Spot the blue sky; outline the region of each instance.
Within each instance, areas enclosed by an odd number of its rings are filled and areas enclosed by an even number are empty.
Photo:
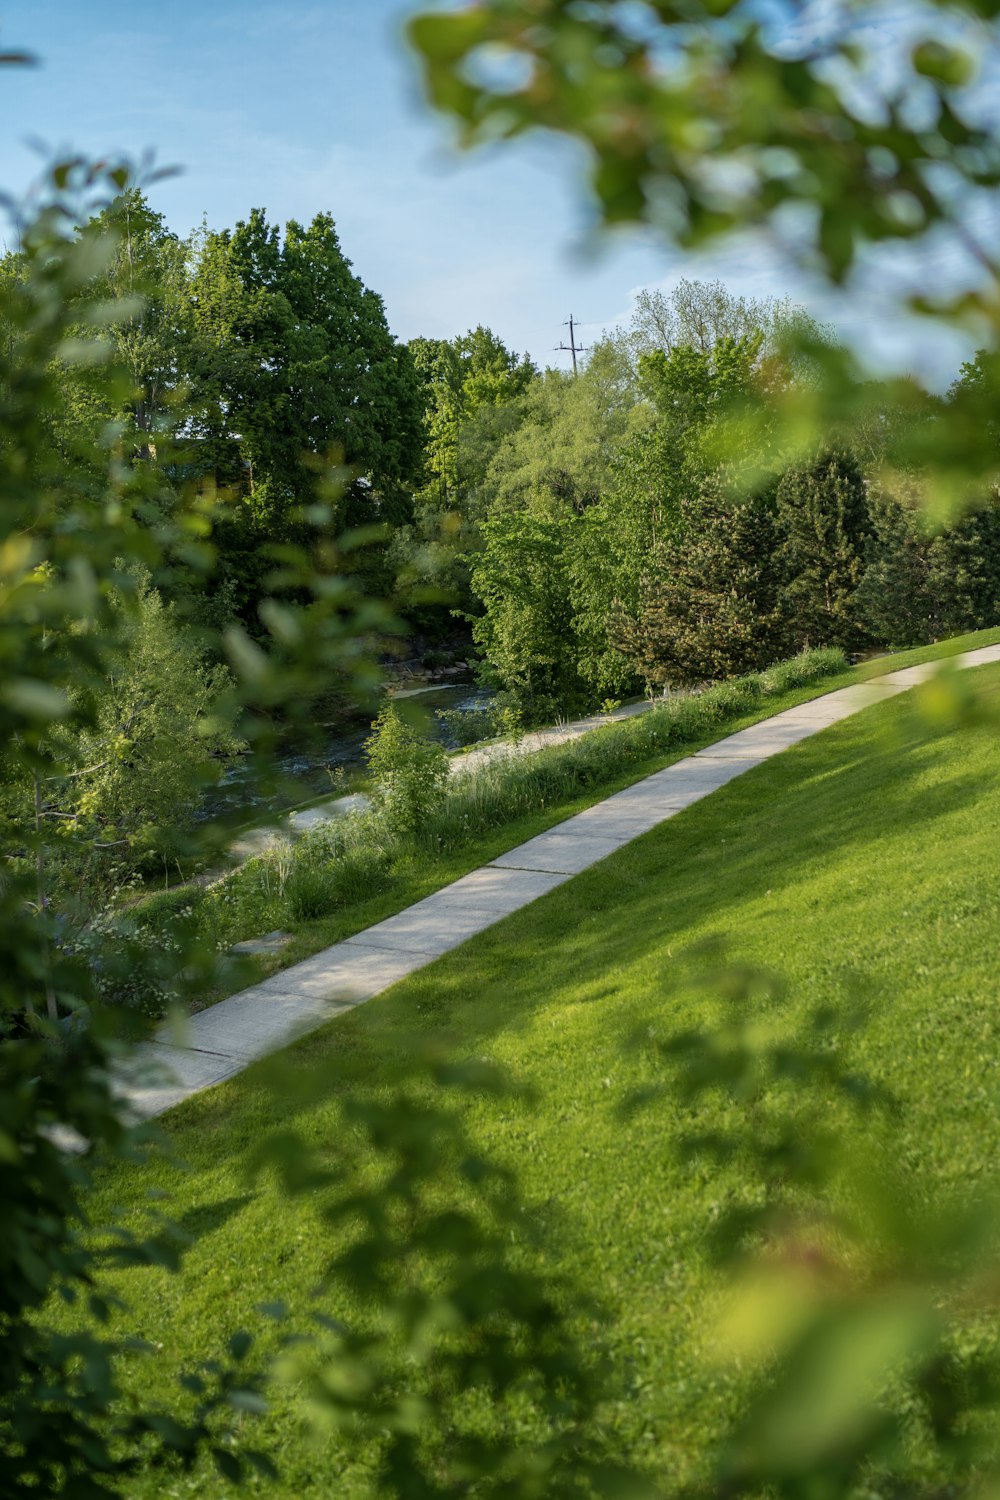
[[[884,277],[848,313],[836,307],[758,244],[735,245],[708,258],[684,259],[640,233],[614,236],[595,249],[581,183],[581,157],[572,145],[544,139],[465,156],[450,149],[447,130],[420,102],[416,73],[400,39],[401,22],[413,0],[162,0],[158,8],[124,0],[24,0],[0,11],[0,46],[28,48],[41,58],[37,70],[4,69],[0,109],[0,186],[18,195],[38,172],[39,159],[26,142],[37,137],[53,148],[96,154],[156,149],[159,164],[183,167],[181,175],[155,186],[149,195],[174,229],[185,234],[206,215],[212,228],[229,225],[259,205],[277,222],[331,211],[354,269],[383,299],[396,336],[451,336],[481,322],[541,363],[566,363],[555,351],[572,311],[586,341],[628,316],[635,291],[647,285],[668,288],[681,276],[725,280],[735,291],[794,297],[828,318],[882,363],[951,373],[966,350],[960,344],[932,345],[886,312]],[[919,278],[937,281],[951,263],[947,246],[939,261],[918,267]]]

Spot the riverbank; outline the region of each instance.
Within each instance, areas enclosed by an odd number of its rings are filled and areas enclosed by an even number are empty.
[[[516,737],[499,737],[462,750],[453,751],[449,757],[451,777],[466,776],[502,759],[533,754],[541,750],[568,743],[602,726],[630,719],[646,712],[663,699],[654,699],[622,705],[606,714],[593,714],[584,718],[528,732]],[[362,793],[356,792],[318,800],[290,811],[282,817],[240,835],[230,849],[234,865],[295,839],[327,822],[365,809],[369,799]],[[410,698],[435,689],[418,689],[393,695]]]

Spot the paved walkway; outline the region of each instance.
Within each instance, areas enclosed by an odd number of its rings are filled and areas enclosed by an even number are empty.
[[[768,758],[866,707],[902,692],[931,676],[939,663],[926,663],[826,694],[731,735],[608,798],[530,840],[407,909],[192,1017],[181,1043],[165,1028],[135,1052],[123,1092],[138,1118],[154,1117],[203,1089],[239,1073],[255,1060],[379,993],[588,868]],[[1000,644],[967,653],[951,660],[964,668],[1000,661]]]

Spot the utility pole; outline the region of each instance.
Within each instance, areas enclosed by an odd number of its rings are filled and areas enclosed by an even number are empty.
[[[571,314],[567,324],[563,325],[569,327],[570,344],[562,343],[556,348],[561,351],[567,351],[571,353],[574,377],[577,373],[577,355],[586,352],[584,346],[577,345],[575,339],[574,320]]]

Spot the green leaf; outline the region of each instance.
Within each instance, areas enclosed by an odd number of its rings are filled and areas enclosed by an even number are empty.
[[[237,1410],[259,1415],[265,1413],[268,1409],[267,1403],[263,1396],[254,1391],[242,1389],[229,1391],[226,1398],[230,1406]]]
[[[466,57],[472,50],[490,37],[492,20],[486,7],[479,6],[456,14],[442,15],[425,14],[412,18],[407,25],[407,34],[414,48],[434,65],[450,67]]]
[[[229,1352],[233,1359],[239,1362],[243,1360],[253,1345],[253,1336],[243,1329],[234,1334],[230,1339],[228,1345]]]
[[[11,1135],[5,1131],[0,1130],[0,1163],[15,1165],[21,1161],[21,1152],[17,1143]]]
[[[967,52],[934,39],[927,39],[914,48],[912,55],[913,65],[918,73],[952,88],[963,87],[971,81],[975,71],[974,59]]]
[[[8,680],[0,686],[0,700],[10,708],[26,717],[46,721],[65,718],[70,710],[70,702],[66,692],[49,684],[30,678],[16,677]]]

